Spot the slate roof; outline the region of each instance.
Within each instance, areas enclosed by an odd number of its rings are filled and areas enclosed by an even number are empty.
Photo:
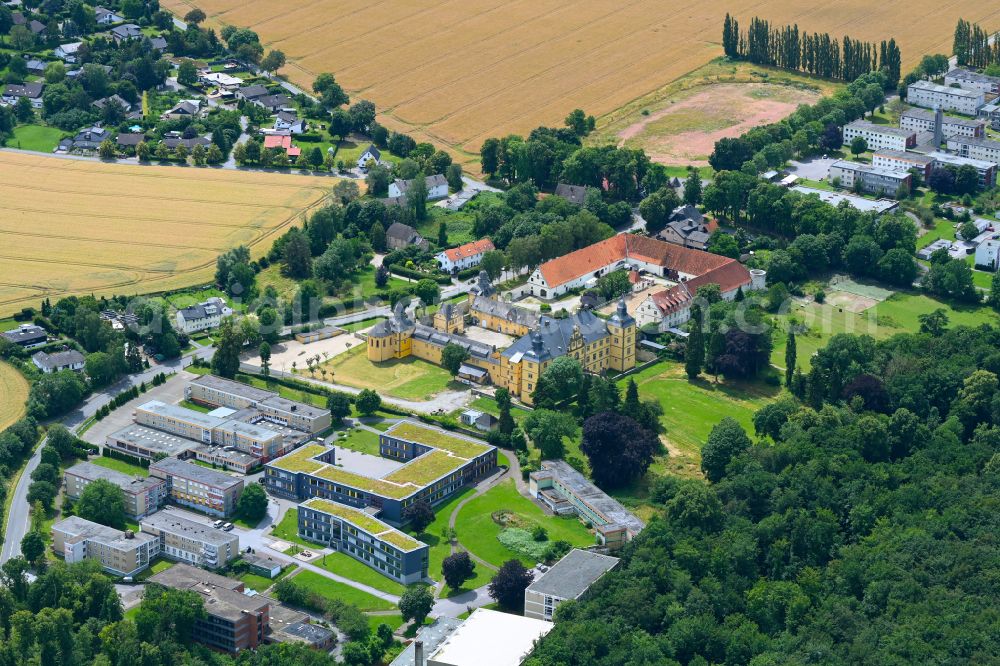
[[[423,240],[422,236],[412,226],[397,222],[393,222],[385,232],[387,237],[395,239],[408,244],[416,244]]]
[[[441,174],[430,175],[425,177],[425,183],[428,191],[434,188],[442,185],[447,186],[447,179]],[[402,195],[405,195],[415,181],[415,179],[405,180],[398,179],[394,180],[394,184],[400,191]]]
[[[268,95],[268,90],[263,86],[258,84],[247,86],[239,89],[238,93],[247,99],[251,100]]]
[[[119,133],[117,137],[117,142],[119,146],[135,146],[147,139],[144,133]]]
[[[486,296],[475,296],[471,310],[495,316],[513,323],[533,328],[537,327],[540,322],[541,315],[536,311],[527,309]]]
[[[543,316],[535,330],[515,341],[512,345],[502,352],[502,356],[509,358],[519,354],[534,361],[539,361],[557,357],[567,353],[571,336],[578,330],[586,345],[608,336],[606,322],[588,310],[582,310],[562,320]]]
[[[9,84],[5,87],[3,95],[13,97],[27,97],[31,99],[36,99],[41,96],[44,86],[43,82],[30,82],[23,84]]]
[[[374,144],[370,144],[362,154],[368,153],[372,155],[376,160],[380,160],[381,154],[378,148]]]
[[[140,37],[142,34],[140,27],[135,24],[123,24],[123,25],[112,28],[110,32],[111,32],[113,36],[119,39],[131,39]]]
[[[277,119],[287,123],[294,123],[298,121],[298,117],[294,111],[280,111],[277,115]]]
[[[40,351],[32,356],[33,362],[42,367],[52,370],[81,363],[85,360],[83,354],[75,350],[67,350],[50,354]]]
[[[117,94],[115,94],[109,97],[102,98],[93,102],[92,105],[97,108],[103,110],[110,102],[117,102],[121,108],[125,110],[126,112],[131,110],[131,104],[126,100]]]
[[[287,95],[281,94],[276,94],[274,95],[268,95],[256,98],[254,101],[260,105],[269,108],[277,108],[289,104],[291,100]]]
[[[587,191],[587,187],[583,186],[559,183],[554,191],[555,195],[561,197],[574,204],[579,205],[583,205],[585,201]]]
[[[15,329],[0,333],[4,338],[13,343],[21,345],[27,345],[47,341],[47,333],[44,329],[36,325],[23,325]]]

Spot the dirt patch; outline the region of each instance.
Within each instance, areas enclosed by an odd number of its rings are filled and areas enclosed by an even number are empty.
[[[707,158],[718,139],[737,136],[753,127],[778,121],[791,113],[801,104],[816,102],[820,93],[785,86],[763,83],[709,85],[699,89],[689,96],[638,120],[617,133],[618,145],[644,148],[653,161],[665,164],[707,165]]]

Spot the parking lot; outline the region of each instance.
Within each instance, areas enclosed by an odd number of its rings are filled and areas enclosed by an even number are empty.
[[[189,381],[196,379],[198,375],[185,371],[179,371],[176,375],[169,376],[164,384],[154,387],[150,386],[147,391],[112,412],[102,420],[97,422],[82,435],[82,439],[92,444],[103,445],[110,434],[132,424],[132,412],[138,406],[152,400],[159,400],[168,404],[175,404],[184,399],[184,389]]]

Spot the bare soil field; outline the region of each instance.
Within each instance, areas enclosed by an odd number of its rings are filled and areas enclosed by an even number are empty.
[[[798,105],[811,103],[839,88],[840,84],[760,66],[717,59],[685,76],[602,117],[589,141],[596,145],[612,142],[618,145],[645,149],[653,160],[663,164],[705,166],[716,141],[721,138],[737,136],[751,127],[776,121],[790,114]]]
[[[257,257],[267,250],[272,239],[325,196],[334,183],[332,179],[223,170],[110,164],[88,161],[74,161],[0,151],[0,316],[10,314],[49,296],[53,301],[69,294],[139,294],[178,288],[203,282],[212,276],[217,255],[228,248],[246,243]]]
[[[1000,4],[963,0],[943,3],[932,0],[888,0],[874,4],[867,0],[836,0],[824,4],[781,0],[688,3],[677,0],[627,0],[611,3],[601,0],[308,0],[291,3],[268,0],[162,0],[161,6],[182,16],[196,5],[207,13],[211,27],[227,24],[255,29],[267,47],[281,49],[291,61],[282,72],[297,84],[309,86],[317,73],[330,70],[353,97],[375,101],[385,125],[449,147],[468,160],[477,152],[484,138],[514,132],[525,133],[540,124],[559,123],[575,106],[601,117],[661,87],[721,55],[721,26],[726,10],[746,23],[755,14],[777,23],[796,23],[804,30],[876,41],[894,36],[901,45],[906,70],[925,53],[949,51],[955,22],[960,16],[991,29],[1000,26]]]

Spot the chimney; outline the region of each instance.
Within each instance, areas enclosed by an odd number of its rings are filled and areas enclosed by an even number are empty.
[[[936,106],[935,109],[934,132],[934,137],[935,149],[939,148],[944,139],[943,134],[943,113],[940,106]]]
[[[422,640],[418,640],[414,642],[414,666],[424,666],[424,646]]]

